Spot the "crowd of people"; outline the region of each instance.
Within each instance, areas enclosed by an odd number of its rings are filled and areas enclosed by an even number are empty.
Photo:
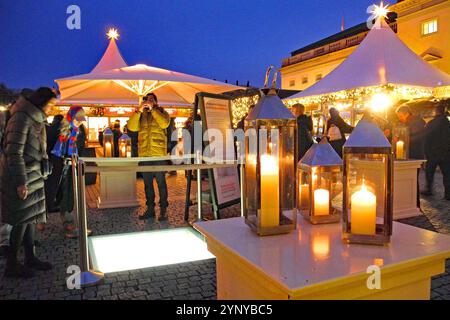
[[[450,200],[450,122],[448,118],[449,100],[439,102],[434,111],[434,117],[427,123],[419,114],[414,114],[411,108],[407,105],[402,105],[395,110],[398,124],[401,124],[407,127],[409,136],[409,159],[413,159],[426,160],[425,168],[426,188],[420,193],[425,196],[433,196],[434,177],[436,170],[439,167],[443,177],[444,193],[444,200]],[[339,111],[334,108],[329,108],[329,118],[326,126],[327,130],[325,135],[331,145],[338,155],[342,158],[343,145],[345,144],[346,138],[345,134],[350,134],[353,129],[340,115]],[[292,108],[297,119],[298,135],[298,159],[301,159],[313,143],[312,135],[313,127],[312,117],[305,115],[305,107],[300,104],[295,104]],[[379,119],[374,115],[369,113],[366,115],[377,121],[381,121],[386,136],[392,143],[392,128],[393,124],[383,119]]]
[[[47,115],[51,109],[56,96],[52,89],[43,87],[33,92],[24,93],[6,112],[0,115],[0,175],[1,209],[0,246],[2,255],[6,257],[5,277],[28,278],[34,276],[36,271],[52,270],[52,264],[39,259],[35,252],[36,241],[35,236],[36,229],[43,230],[45,226],[47,215],[53,212],[59,212],[63,231],[67,238],[76,238],[78,233],[72,212],[74,208],[71,155],[81,155],[85,146],[86,132],[84,125],[87,118],[82,107],[72,106],[66,115],[56,115],[50,125],[46,121]],[[449,102],[442,102],[436,109],[434,118],[427,123],[417,115],[406,105],[400,106],[396,111],[397,120],[408,128],[410,137],[409,155],[411,159],[426,159],[426,189],[421,194],[428,196],[432,195],[435,170],[438,166],[442,173],[446,200],[450,200],[450,124],[446,112]],[[156,158],[154,161],[142,162],[141,166],[167,165],[166,157],[173,145],[171,141],[171,129],[174,125],[168,113],[158,105],[158,100],[155,94],[151,93],[144,97],[141,104],[130,118],[124,130],[133,139],[133,156]],[[165,172],[143,172],[147,210],[139,219],[152,221],[156,219],[155,209],[156,205],[155,193],[153,181],[156,180],[159,193],[160,221],[167,220],[168,194]],[[342,148],[346,140],[345,135],[351,133],[353,129],[340,115],[338,109],[330,108],[325,135],[332,147],[342,158]],[[298,159],[302,158],[314,142],[312,118],[305,114],[305,106],[298,104],[292,106],[297,120]],[[122,133],[119,123],[115,123],[112,128],[116,146]],[[18,255],[20,246],[24,247],[24,263],[19,262]],[[244,127],[243,119],[237,127]],[[388,129],[386,135],[390,138]]]

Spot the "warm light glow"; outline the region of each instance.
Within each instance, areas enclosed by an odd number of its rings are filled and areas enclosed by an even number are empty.
[[[373,9],[371,13],[375,16],[376,20],[377,19],[381,17],[387,18],[387,14],[391,11],[388,9],[389,5],[384,5],[383,1],[379,4],[381,5],[373,5]]]
[[[321,260],[328,257],[330,250],[330,240],[329,235],[325,234],[322,234],[318,235],[314,235],[312,239],[312,247],[315,260],[316,259]]]
[[[105,273],[138,269],[202,260],[214,258],[214,256],[208,252],[206,244],[191,228],[179,228],[166,230],[139,232],[125,234],[89,237],[90,245],[90,253],[92,256],[95,269]]]
[[[109,29],[109,30],[107,34],[108,38],[111,39],[117,40],[119,36],[118,30],[114,28],[113,28]]]
[[[314,191],[314,215],[317,216],[329,215],[329,201],[330,197],[329,195],[329,191],[325,189],[318,189]]]
[[[385,112],[391,104],[392,103],[390,98],[387,94],[383,93],[376,93],[376,94],[372,96],[372,98],[370,102],[371,109],[375,112]]]

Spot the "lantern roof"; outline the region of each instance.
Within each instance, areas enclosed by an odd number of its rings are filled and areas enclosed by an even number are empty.
[[[104,136],[107,135],[113,135],[113,134],[112,130],[108,127],[104,130],[103,134]]]
[[[352,132],[350,136],[344,145],[344,148],[349,147],[363,147],[386,148],[392,148],[390,143],[381,130],[375,123],[371,121],[366,118],[364,118],[359,121],[357,125]]]
[[[124,133],[120,136],[119,140],[130,140],[131,138],[125,133]]]
[[[309,150],[305,154],[299,162],[299,164],[310,166],[342,166],[342,160],[340,157],[328,142],[326,137],[322,137],[324,138],[318,143],[313,144]]]
[[[282,119],[295,119],[295,117],[290,110],[286,107],[278,96],[275,88],[271,88],[267,94],[261,93],[262,97],[249,114],[245,120],[252,120],[265,119],[269,120]]]

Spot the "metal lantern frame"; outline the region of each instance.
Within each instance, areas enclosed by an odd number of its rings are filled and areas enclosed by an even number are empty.
[[[115,148],[114,143],[114,136],[112,131],[109,127],[105,129],[103,133],[103,153],[105,158],[115,157],[114,156],[114,152]],[[108,147],[109,145],[109,149]]]
[[[392,133],[392,140],[393,144],[392,146],[396,161],[397,160],[405,160],[409,159],[410,133],[409,129],[406,125],[400,124],[393,128]]]
[[[325,136],[319,143],[313,145],[299,162],[297,167],[298,173],[298,181],[296,185],[297,189],[297,208],[301,213],[304,218],[313,224],[317,224],[336,223],[340,221],[341,217],[341,210],[332,205],[333,200],[340,192],[336,185],[342,181],[342,160],[328,142]],[[316,191],[322,189],[328,192],[328,203],[327,210],[328,214],[320,214],[315,210],[319,207],[316,204]],[[301,189],[306,188],[307,194]],[[304,197],[307,197],[307,201],[304,201]]]
[[[124,158],[130,158],[131,156],[131,138],[126,134],[122,134],[118,141],[119,147],[119,157]]]
[[[382,132],[375,123],[363,118],[358,124],[353,131],[343,148],[343,239],[348,243],[368,244],[379,245],[385,245],[389,243],[392,234],[393,222],[393,179],[394,157],[391,145]],[[358,173],[358,168],[351,170],[350,166],[366,165],[366,169],[372,167],[376,167],[376,163],[381,163],[383,172],[383,180],[382,185],[375,184],[375,187],[382,188],[381,194],[375,191],[376,198],[375,209],[375,230],[374,234],[367,234],[355,233],[352,229],[351,203],[350,199],[356,192],[350,195],[350,180],[354,172]],[[365,182],[366,177],[362,176],[362,190],[366,190]],[[383,208],[382,223],[380,223],[381,215],[377,214],[380,207]],[[383,202],[380,206],[378,203],[380,195]],[[372,160],[373,164],[365,163]],[[352,204],[353,209],[357,204]],[[355,216],[352,220],[356,221]]]
[[[297,211],[295,207],[295,182],[296,170],[295,157],[296,153],[297,127],[296,119],[289,109],[284,105],[278,96],[275,88],[276,78],[275,74],[271,89],[265,94],[261,91],[261,98],[245,120],[246,143],[245,147],[246,157],[245,168],[244,215],[246,224],[260,236],[273,235],[287,233],[296,229],[297,221]],[[269,68],[266,74],[265,88],[267,85],[267,80],[272,68]],[[272,159],[273,163],[267,160]]]

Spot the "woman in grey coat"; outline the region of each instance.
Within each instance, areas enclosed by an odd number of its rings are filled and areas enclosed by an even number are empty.
[[[46,221],[46,213],[44,183],[45,175],[49,173],[43,164],[47,160],[45,125],[46,113],[50,107],[50,103],[56,96],[50,88],[39,88],[27,99],[22,97],[12,106],[10,118],[7,122],[3,144],[5,149],[1,159],[0,166],[2,190],[2,222],[11,225],[10,244],[5,271],[5,277],[17,277],[28,278],[34,275],[33,269],[38,270],[48,270],[52,268],[51,264],[41,261],[35,256],[34,244],[35,223]],[[19,264],[17,256],[21,243],[24,247],[25,257],[25,265]]]

